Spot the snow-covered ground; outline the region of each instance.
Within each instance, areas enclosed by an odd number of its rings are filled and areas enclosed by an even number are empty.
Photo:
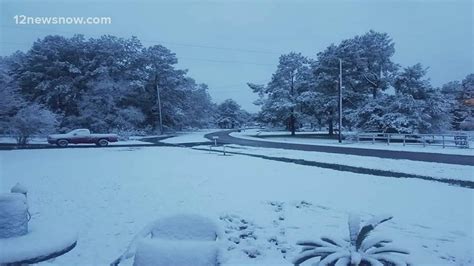
[[[0,137],[0,144],[16,144],[17,142],[17,140],[13,137]],[[46,138],[36,137],[29,139],[28,143],[33,144],[47,144],[47,142]]]
[[[403,146],[403,143],[392,143],[388,145],[382,142],[377,142],[373,144],[369,141],[356,143],[352,142],[348,142],[338,143],[338,141],[333,139],[321,139],[304,137],[300,138],[296,137],[288,137],[289,132],[275,131],[276,132],[263,131],[256,129],[248,129],[241,132],[232,132],[230,135],[235,137],[254,140],[273,142],[279,142],[303,144],[316,145],[350,147],[357,148],[372,149],[395,150],[405,151],[422,152],[436,153],[455,154],[474,155],[474,143],[470,142],[470,148],[466,149],[465,148],[451,147],[442,148],[442,146],[428,145],[424,146],[420,144],[410,144]],[[298,132],[297,135],[313,134],[316,132]],[[264,137],[266,138],[256,137],[257,135],[260,136],[270,135],[276,137]]]
[[[393,238],[395,244],[411,251],[410,260],[417,265],[472,265],[474,261],[473,246],[474,190],[414,179],[383,178],[236,155],[224,156],[204,151],[170,147],[144,147],[122,148],[106,149],[68,149],[0,151],[0,191],[5,192],[18,181],[30,188],[28,195],[33,222],[55,220],[78,231],[79,239],[77,247],[68,253],[42,265],[106,265],[122,254],[136,233],[152,220],[176,213],[195,213],[212,218],[223,228],[225,233],[221,240],[225,261],[223,265],[290,265],[290,260],[299,249],[294,245],[298,239],[315,239],[322,235],[345,237],[347,233],[347,216],[350,211],[360,213],[366,219],[374,215],[389,213],[395,218],[379,227],[375,233]]]
[[[173,144],[189,143],[208,142],[211,140],[205,138],[204,135],[214,132],[219,131],[219,129],[203,129],[205,130],[201,130],[186,132],[181,132],[176,135],[176,136],[162,140],[161,142]]]
[[[120,140],[116,142],[110,142],[109,145],[136,145],[145,144],[149,144],[151,143],[140,141],[139,139],[144,137],[136,137],[134,138],[132,137],[127,140]],[[36,137],[31,139],[27,142],[30,144],[48,144],[47,139],[45,138]],[[0,137],[0,144],[16,144],[17,142],[15,138],[11,137]],[[80,146],[84,145],[89,146],[94,144],[70,144],[74,146],[80,145]]]
[[[429,176],[438,179],[449,179],[474,181],[474,166],[447,164],[408,160],[399,160],[374,157],[340,154],[319,152],[282,149],[265,148],[235,145],[226,145],[226,151],[258,155],[262,155],[281,158],[298,159],[331,164],[335,164],[396,172],[416,175]],[[209,146],[201,145],[194,148],[209,149]],[[217,147],[212,149],[221,151],[223,147]]]

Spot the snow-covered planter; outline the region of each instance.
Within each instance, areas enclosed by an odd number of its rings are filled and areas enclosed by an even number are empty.
[[[30,216],[28,210],[27,197],[27,188],[18,183],[11,189],[11,193],[0,194],[0,265],[28,265],[48,260],[54,258],[72,250],[75,246],[77,241],[77,233],[69,227],[57,222],[51,226],[51,221],[40,223],[34,221],[29,225]],[[54,226],[54,230],[50,229]]]
[[[336,239],[327,237],[321,237],[320,240],[312,241],[300,241],[296,244],[303,246],[301,253],[296,256],[293,261],[294,265],[300,265],[306,261],[315,258],[319,258],[317,265],[321,266],[325,265],[338,266],[374,266],[409,265],[406,259],[396,254],[409,254],[408,251],[389,245],[392,241],[389,239],[373,237],[368,237],[371,231],[380,224],[393,218],[392,216],[384,217],[377,217],[370,220],[360,228],[360,216],[351,215],[348,221],[350,237],[350,241]]]
[[[150,239],[144,239],[139,242],[137,248],[134,260],[134,266],[215,266],[219,265],[219,249],[217,243],[214,241],[162,240]]]
[[[207,241],[216,241],[219,235],[219,229],[213,221],[205,217],[199,215],[187,214],[180,214],[160,219],[152,223],[151,234],[152,238],[172,240],[184,240]]]
[[[117,265],[122,261],[135,255],[134,262],[134,266],[185,266],[189,265],[202,266],[214,266],[219,265],[220,257],[217,239],[218,240],[220,233],[218,226],[211,220],[199,215],[185,214],[181,214],[154,221],[141,230],[133,240],[124,254],[114,261],[111,265]]]
[[[8,193],[0,195],[0,238],[5,238],[18,237],[24,235],[28,233],[28,206],[26,197],[22,194],[18,193]]]

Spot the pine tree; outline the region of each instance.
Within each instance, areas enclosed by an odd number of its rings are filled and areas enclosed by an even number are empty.
[[[231,99],[228,99],[223,102],[217,106],[217,118],[216,122],[219,127],[224,128],[235,128],[240,126],[246,121],[245,112],[241,108],[241,106]]]
[[[291,134],[295,135],[299,118],[301,119],[303,108],[300,96],[303,92],[308,91],[312,85],[311,61],[299,53],[291,53],[280,56],[279,63],[276,71],[272,76],[271,81],[265,86],[248,83],[249,87],[255,92],[259,94],[260,98],[259,104],[263,106],[260,117],[267,122],[281,123],[286,125]]]

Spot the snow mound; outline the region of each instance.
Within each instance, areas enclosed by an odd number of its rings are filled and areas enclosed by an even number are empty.
[[[144,239],[138,244],[133,266],[203,266],[210,266],[219,265],[219,249],[217,243],[214,241],[200,241],[166,240]]]
[[[20,193],[26,195],[28,191],[26,187],[23,185],[19,183],[15,183],[17,184],[15,186],[11,188],[11,193]]]
[[[172,240],[191,240],[214,241],[219,237],[219,228],[213,221],[205,217],[199,215],[189,214],[179,214],[177,215],[161,219],[154,222],[151,232],[153,238]]]

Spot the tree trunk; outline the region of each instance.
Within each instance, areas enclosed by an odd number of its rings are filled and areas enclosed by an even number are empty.
[[[377,89],[376,87],[372,89],[373,99],[377,98],[378,87]]]
[[[333,120],[332,115],[328,120],[329,136],[333,136],[334,134],[333,124]]]
[[[289,120],[290,125],[289,125],[292,137],[293,136],[295,135],[295,118],[293,114],[291,114],[290,117],[290,122]]]

